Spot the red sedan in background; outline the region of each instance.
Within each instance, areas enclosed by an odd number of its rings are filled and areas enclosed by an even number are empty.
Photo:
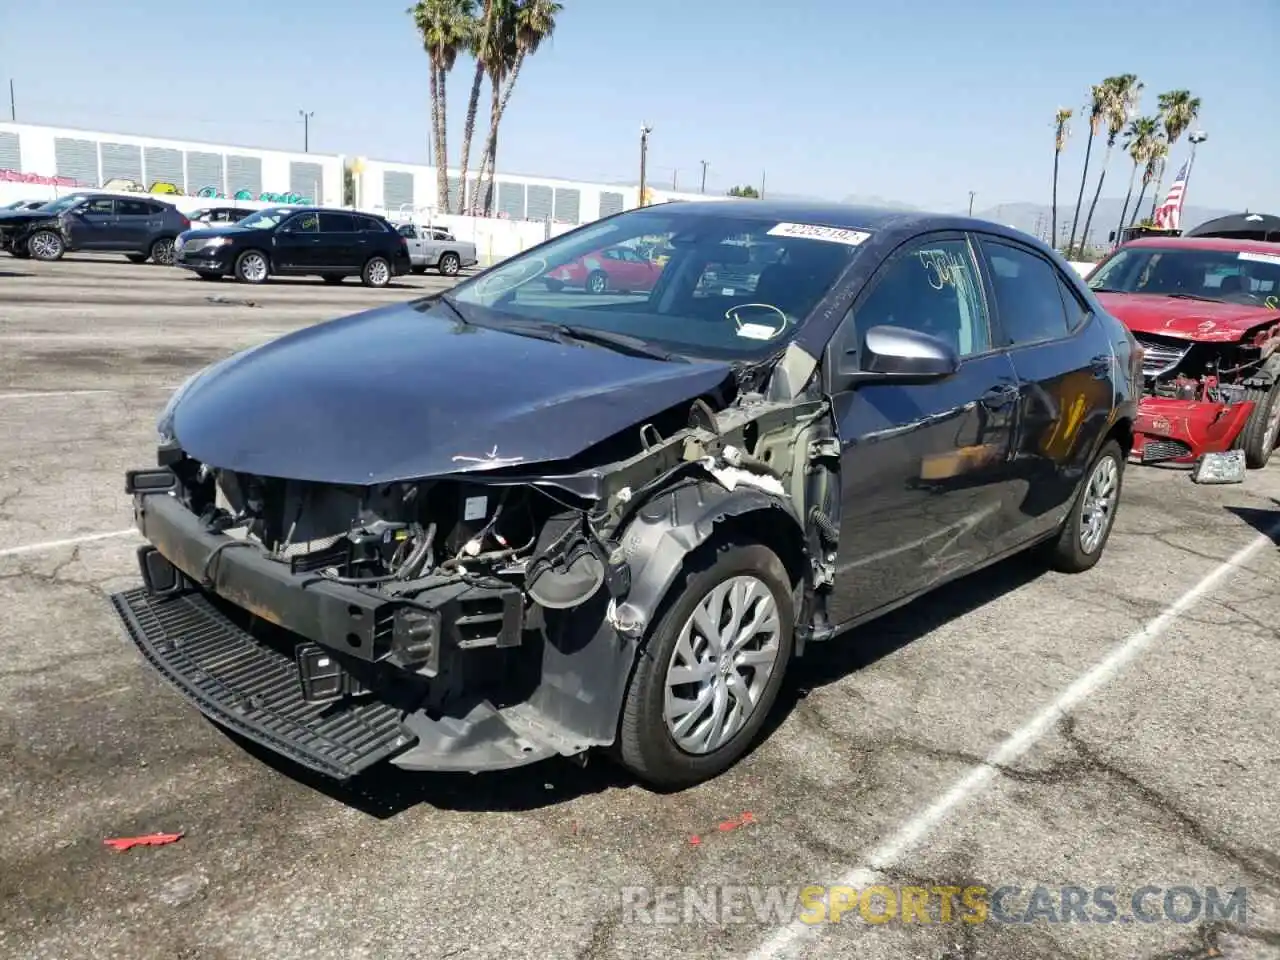
[[[638,254],[634,249],[624,246],[613,246],[590,252],[571,262],[553,270],[546,275],[545,282],[548,291],[557,292],[566,287],[578,287],[589,293],[600,295],[607,292],[624,293],[638,293],[651,291],[662,271],[663,266]]]

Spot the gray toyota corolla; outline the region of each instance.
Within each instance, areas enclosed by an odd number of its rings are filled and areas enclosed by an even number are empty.
[[[143,585],[112,598],[129,634],[149,663],[212,720],[337,779],[385,762],[415,770],[486,770],[605,750],[649,784],[681,787],[719,774],[743,755],[761,728],[792,658],[944,583],[1029,547],[1058,570],[1087,571],[1102,555],[1117,511],[1141,376],[1136,344],[1058,255],[1030,236],[980,220],[839,206],[746,201],[660,204],[611,216],[544,243],[441,294],[312,326],[215,363],[179,387],[159,417],[158,466],[128,472],[138,525],[148,542],[138,553]],[[564,289],[551,273],[609,250],[622,265],[589,292]],[[644,263],[657,281],[628,290],[626,267]]]

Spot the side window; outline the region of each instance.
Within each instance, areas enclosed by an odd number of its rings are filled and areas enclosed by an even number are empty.
[[[363,217],[357,216],[355,218],[358,229],[363,232],[378,233],[386,232],[384,227],[381,222],[369,217]]]
[[[1046,260],[1028,251],[982,238],[980,243],[990,265],[996,305],[1003,329],[1014,346],[1061,338],[1068,334],[1068,321],[1055,268]]]
[[[303,233],[313,233],[318,232],[319,228],[317,215],[313,213],[307,213],[298,215],[287,221],[282,226],[291,231]]]
[[[145,202],[125,199],[121,199],[116,202],[116,209],[117,215],[124,216],[130,216],[149,217],[152,212],[151,206]]]
[[[874,280],[872,290],[856,307],[853,317],[859,336],[871,327],[886,325],[898,326],[934,336],[946,342],[962,357],[983,353],[991,347],[988,319],[975,262],[967,240],[961,239],[944,239],[918,244],[895,257]]]
[[[1090,316],[1091,310],[1066,280],[1059,275],[1058,282],[1064,305],[1066,309],[1068,330],[1073,331],[1079,328]]]
[[[398,227],[397,231],[399,235],[408,239],[415,239],[417,238],[415,226],[411,224],[405,224]]]
[[[115,201],[111,198],[98,198],[87,202],[80,208],[82,213],[92,215],[114,215],[115,209]]]
[[[353,217],[349,214],[322,212],[319,216],[319,230],[323,233],[348,233],[355,232]]]

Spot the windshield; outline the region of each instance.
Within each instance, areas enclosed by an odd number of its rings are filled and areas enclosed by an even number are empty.
[[[38,208],[42,212],[58,213],[66,210],[85,199],[84,195],[71,195],[46,203]]]
[[[1241,304],[1280,307],[1280,244],[1275,254],[1171,247],[1137,247],[1121,250],[1099,267],[1088,279],[1088,286],[1094,291],[1186,296]]]
[[[265,209],[252,214],[238,221],[236,225],[248,228],[269,228],[277,225],[293,211],[289,209]]]
[[[782,223],[738,210],[722,212],[710,202],[677,213],[648,208],[625,213],[551,241],[455,288],[450,295],[468,321],[550,323],[626,335],[675,353],[722,360],[753,359],[773,353],[795,333],[857,253],[868,232],[816,224]]]

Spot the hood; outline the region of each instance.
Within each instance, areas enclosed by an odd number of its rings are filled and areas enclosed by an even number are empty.
[[[10,211],[0,211],[0,225],[10,226],[57,218],[60,214],[36,210],[12,210]]]
[[[670,407],[712,391],[732,373],[729,364],[717,362],[668,362],[624,355],[601,347],[544,341],[486,327],[460,324],[440,308],[406,304],[380,308],[301,330],[221,362],[191,383],[172,410],[173,431],[186,452],[209,465],[258,475],[341,484],[366,485],[565,459]]]
[[[1185,299],[1146,294],[1110,293],[1095,293],[1096,297],[1108,311],[1122,321],[1131,331],[1205,342],[1234,342],[1240,340],[1250,329],[1280,320],[1280,310],[1259,306]]]

